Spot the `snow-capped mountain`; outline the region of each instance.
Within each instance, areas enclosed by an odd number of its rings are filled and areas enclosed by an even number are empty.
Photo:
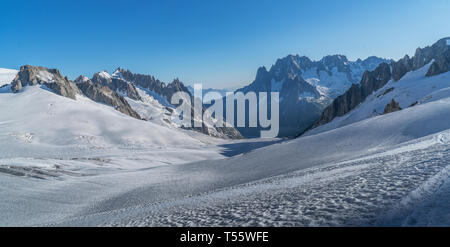
[[[143,118],[151,121],[155,121],[164,125],[179,127],[183,127],[177,117],[180,114],[175,110],[176,106],[170,103],[173,94],[180,92],[184,92],[188,94],[192,110],[193,106],[194,99],[189,90],[180,80],[176,79],[167,84],[156,79],[153,76],[133,73],[128,70],[119,68],[110,75],[105,71],[96,73],[92,79],[93,82],[108,86],[126,98],[131,105]],[[238,139],[243,137],[234,127],[218,127],[214,126],[214,121],[209,114],[202,116],[205,109],[203,108],[202,113],[192,111],[192,122],[201,122],[201,128],[191,128],[194,130],[200,131],[205,134],[216,137]]]
[[[283,79],[290,77],[301,76],[307,82],[314,86],[319,93],[328,98],[333,99],[345,92],[353,84],[357,84],[361,80],[363,73],[367,70],[371,71],[377,67],[380,63],[385,62],[389,63],[391,60],[384,59],[373,56],[363,60],[359,59],[356,61],[348,61],[347,57],[343,55],[324,56],[320,61],[311,61],[308,57],[296,55],[290,55],[286,57],[278,60],[271,68],[269,72],[272,73],[272,90],[277,91],[283,87]]]
[[[136,75],[119,68],[111,75],[105,71],[98,72],[90,79],[84,76],[80,76],[73,82],[61,74],[58,70],[27,65],[21,67],[19,71],[2,69],[0,72],[0,78],[2,85],[13,92],[17,93],[17,97],[23,97],[21,93],[26,86],[38,86],[65,97],[76,100],[78,96],[84,96],[96,102],[112,107],[116,110],[133,118],[147,120],[151,122],[156,123],[168,128],[179,128],[183,127],[178,119],[179,113],[176,112],[176,106],[170,104],[170,97],[176,92],[183,91],[189,94],[188,90],[179,80],[175,80],[171,83],[167,85],[156,80],[152,76]],[[242,137],[238,131],[231,127],[218,128],[213,125],[213,120],[207,117],[211,115],[206,114],[201,128],[194,128],[192,129],[208,135],[223,138],[240,138]],[[193,121],[202,121],[202,113],[193,116]]]
[[[450,38],[445,38],[440,40],[431,46],[417,49],[415,55],[411,58],[407,55],[398,61],[393,62],[389,65],[385,63],[380,64],[375,70],[365,72],[359,85],[354,85],[346,92],[334,100],[324,111],[313,127],[317,127],[327,124],[327,126],[319,129],[327,129],[348,124],[385,113],[384,109],[390,107],[389,103],[399,103],[399,108],[404,108],[415,105],[426,100],[426,97],[432,97],[432,93],[450,86],[450,81],[447,72],[450,71],[450,49],[449,42]]]
[[[364,60],[350,61],[343,55],[339,55],[327,56],[318,61],[312,61],[308,57],[296,55],[290,55],[282,59],[278,59],[269,71],[264,67],[259,68],[255,80],[249,85],[237,90],[246,93],[251,91],[258,92],[279,92],[280,104],[280,131],[279,136],[294,136],[308,127],[319,117],[323,109],[335,98],[343,93],[353,85],[358,83],[361,79],[364,72],[375,68],[381,63],[385,62],[389,63],[390,60],[374,57],[370,57]],[[241,133],[245,136],[257,136],[260,129],[250,128],[238,128]]]

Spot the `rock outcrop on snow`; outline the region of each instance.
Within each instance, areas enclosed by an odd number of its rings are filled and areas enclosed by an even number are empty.
[[[390,103],[386,105],[386,106],[384,110],[383,114],[386,114],[402,110],[402,109],[399,104],[400,103],[396,102],[393,98]]]
[[[38,67],[36,66],[26,65],[21,67],[16,77],[11,84],[11,88],[13,92],[17,92],[21,90],[24,86],[42,85],[60,95],[68,98],[75,99],[77,94],[81,94],[77,86],[66,77],[63,77],[60,72],[56,69],[49,69],[40,66]]]

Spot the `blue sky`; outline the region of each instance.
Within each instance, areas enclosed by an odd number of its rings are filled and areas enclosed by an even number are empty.
[[[73,1],[26,1],[0,0],[0,67],[17,68],[25,64],[40,65],[59,69],[72,79],[81,74],[91,76],[95,72],[105,69],[110,71],[120,66],[139,73],[151,74],[164,81],[170,81],[176,77],[188,84],[201,83],[209,87],[223,88],[246,84],[252,81],[259,66],[269,67],[279,58],[291,54],[306,55],[315,60],[329,54],[345,54],[352,60],[373,55],[397,59],[406,54],[412,54],[417,47],[429,45],[441,38],[450,36],[450,0],[358,0],[319,1],[219,0],[113,1],[87,1],[83,0]]]

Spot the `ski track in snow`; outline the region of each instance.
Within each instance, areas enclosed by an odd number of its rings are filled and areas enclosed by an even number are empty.
[[[115,225],[136,226],[285,226],[345,226],[377,225],[378,219],[416,188],[441,171],[450,162],[449,149],[434,148],[430,150],[415,151],[326,167],[266,180],[259,183],[250,184],[231,189],[189,199],[186,203],[152,213],[141,219],[120,222]],[[425,188],[428,193],[432,193],[431,188]]]
[[[387,152],[337,164],[311,168],[215,191],[183,198],[99,213],[69,220],[59,224],[66,225],[140,226],[359,226],[388,225],[405,225],[403,221],[414,222],[419,226],[425,223],[407,220],[418,212],[423,212],[421,204],[422,197],[416,196],[409,210],[394,210],[410,200],[412,194],[417,194],[418,190],[430,197],[450,193],[450,186],[448,178],[448,164],[450,164],[450,148],[447,143],[435,143],[421,148],[398,152]],[[448,190],[439,191],[432,185],[437,177],[446,182]],[[442,201],[447,202],[449,197],[440,198],[442,210],[434,213],[438,215],[443,210],[450,211]],[[436,210],[435,204],[429,208]]]

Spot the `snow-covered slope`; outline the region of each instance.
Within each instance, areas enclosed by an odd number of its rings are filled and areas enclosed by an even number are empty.
[[[358,225],[385,224],[383,217],[413,193],[447,166],[450,149],[450,96],[435,101],[422,104],[393,113],[371,118],[329,131],[269,146],[227,159],[211,160],[173,166],[163,166],[147,169],[72,179],[67,182],[38,181],[2,175],[0,196],[9,198],[8,202],[0,204],[1,210],[5,216],[1,218],[1,224],[16,224],[37,225],[42,224],[75,225],[283,225]],[[14,182],[18,186],[40,186],[34,191],[17,190],[9,185]],[[392,218],[399,217],[400,213],[393,212]],[[70,203],[77,197],[77,204]]]
[[[372,117],[383,114],[386,105],[393,99],[400,104],[400,107],[404,109],[414,105],[430,102],[446,97],[450,96],[450,72],[445,73],[435,76],[429,77],[425,76],[433,61],[417,70],[409,72],[398,81],[391,80],[386,85],[375,92],[356,108],[344,116],[335,118],[332,122],[309,131],[307,134],[311,134],[318,133],[333,129],[363,120]]]
[[[18,72],[17,70],[7,69],[0,68],[0,87],[6,84],[7,84],[11,83],[17,74]]]
[[[57,95],[40,86],[29,86],[19,93],[13,93],[4,87],[0,93],[0,153],[1,158],[19,157],[40,158],[38,157],[67,159],[92,154],[104,154],[112,152],[111,150],[142,149],[180,148],[195,149],[200,149],[204,147],[205,143],[182,130],[166,128],[160,125],[132,118],[115,110],[111,107],[97,103],[83,96],[78,95],[76,100],[71,99]]]

